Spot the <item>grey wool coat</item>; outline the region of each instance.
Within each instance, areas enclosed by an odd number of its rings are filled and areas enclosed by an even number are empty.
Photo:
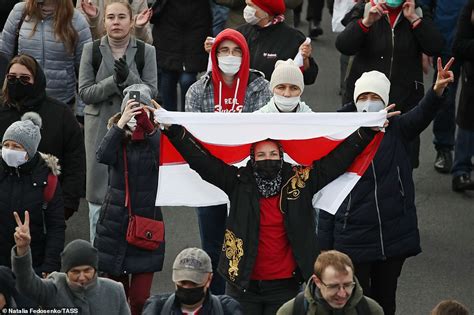
[[[73,28],[78,32],[78,39],[73,54],[69,54],[64,44],[60,39],[55,38],[54,31],[54,19],[50,16],[38,22],[36,32],[32,33],[35,22],[26,17],[21,26],[18,38],[18,53],[25,53],[30,55],[36,59],[41,66],[46,76],[46,88],[47,96],[54,98],[65,103],[69,102],[76,94],[76,71],[79,66],[84,45],[92,40],[91,34],[88,23],[82,14],[78,10],[74,10],[72,21]],[[19,2],[15,6],[8,17],[3,30],[0,50],[9,60],[14,57],[14,50],[16,38],[16,31],[25,8],[25,2]]]
[[[122,92],[124,88],[133,84],[147,84],[152,92],[152,98],[157,95],[157,71],[155,53],[155,47],[145,43],[145,62],[141,78],[135,63],[135,55],[137,51],[136,39],[132,37],[125,53],[130,72],[125,82],[119,86],[114,80],[114,59],[108,41],[108,36],[103,36],[99,47],[102,55],[102,61],[95,77],[92,62],[92,43],[85,45],[79,73],[79,95],[86,105],[84,111],[84,121],[87,181],[86,186],[86,197],[87,201],[98,204],[103,204],[108,186],[108,169],[106,165],[99,164],[96,159],[96,152],[107,131],[108,120],[120,110],[123,97]]]
[[[109,279],[99,277],[95,277],[92,282],[83,288],[73,288],[69,286],[66,274],[62,272],[54,272],[49,275],[47,279],[42,279],[35,274],[31,266],[32,262],[30,249],[24,256],[16,256],[16,245],[12,250],[12,269],[16,276],[17,287],[22,294],[46,308],[78,308],[78,314],[85,315],[101,315],[105,314],[124,315],[130,315],[130,311],[122,284]]]

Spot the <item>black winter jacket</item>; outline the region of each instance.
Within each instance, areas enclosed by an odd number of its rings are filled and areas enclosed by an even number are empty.
[[[38,64],[33,88],[35,97],[27,100],[24,104],[7,104],[3,103],[0,107],[0,137],[2,137],[8,127],[14,122],[20,120],[22,115],[26,112],[31,111],[37,112],[42,117],[41,140],[38,149],[41,152],[53,155],[58,158],[61,166],[61,174],[59,178],[63,194],[64,202],[64,207],[70,209],[77,211],[80,198],[84,195],[85,183],[85,155],[84,142],[81,130],[77,121],[73,113],[65,104],[46,96],[46,81],[45,76]]]
[[[428,12],[423,11],[423,18],[420,24],[413,30],[409,22],[401,13],[392,30],[387,16],[374,23],[366,33],[358,23],[363,16],[365,3],[356,5],[345,17],[350,21],[344,30],[338,36],[336,40],[336,47],[344,55],[354,56],[346,82],[346,91],[344,97],[344,104],[353,101],[354,85],[357,79],[365,72],[376,70],[385,74],[391,83],[389,103],[395,103],[399,111],[406,112],[415,106],[422,98],[424,94],[423,75],[421,59],[422,53],[432,56],[440,53],[443,48],[443,37],[434,24]]]
[[[130,200],[133,214],[161,221],[163,220],[161,209],[155,206],[158,178],[157,153],[159,149],[160,132],[156,132],[142,141],[130,141],[130,132],[117,127],[116,123],[120,117],[120,113],[109,120],[109,130],[98,148],[97,157],[98,162],[109,165],[109,185],[105,201],[101,208],[94,245],[99,250],[99,270],[115,276],[123,274],[131,274],[161,271],[164,259],[165,245],[164,239],[158,248],[152,251],[141,249],[129,244],[126,240],[126,235],[128,223],[128,209],[125,205],[125,186],[123,148],[125,143],[128,163]]]
[[[146,302],[143,309],[142,315],[182,315],[181,306],[179,302],[175,298],[172,306],[171,313],[162,314],[162,310],[166,302],[171,295],[172,294],[163,294],[161,295],[155,295],[150,297]],[[226,295],[220,295],[216,296],[221,304],[224,315],[239,315],[243,314],[240,304],[232,298]],[[218,314],[214,308],[210,299],[210,292],[206,296],[199,314],[208,315],[216,315]]]
[[[272,74],[277,60],[281,60],[294,59],[299,50],[299,46],[307,39],[302,32],[293,28],[283,22],[263,28],[248,24],[244,24],[236,29],[244,35],[248,44],[250,53],[250,68],[258,70],[264,73],[266,78],[269,82]],[[303,72],[305,85],[309,85],[314,83],[318,74],[318,67],[312,56],[310,59],[310,67]]]
[[[175,147],[189,164],[203,179],[221,189],[230,197],[230,212],[228,216],[223,249],[218,268],[219,273],[231,284],[240,289],[244,289],[248,287],[257,254],[260,218],[259,194],[250,161],[245,167],[238,168],[229,165],[214,157],[204,148],[200,146],[195,138],[181,126],[173,125],[166,133]],[[342,144],[321,160],[314,161],[311,167],[293,166],[285,162],[282,171],[282,188],[280,194],[280,209],[284,216],[284,223],[289,241],[299,270],[295,270],[295,275],[303,276],[302,280],[309,278],[313,271],[313,264],[319,252],[319,247],[316,235],[314,211],[312,204],[313,195],[327,184],[345,172],[356,156],[361,152],[374,136],[374,132],[369,129],[358,129],[363,138],[356,132],[347,138]]]
[[[43,211],[43,192],[48,181],[48,173],[58,174],[59,170],[56,158],[50,155],[41,155],[37,153],[31,160],[16,169],[9,166],[0,158],[0,220],[1,224],[0,233],[0,265],[11,266],[11,249],[15,244],[13,236],[17,225],[13,215],[14,211],[18,212],[23,222],[24,212],[28,210],[30,217],[31,249],[34,270],[38,274],[45,272],[50,273],[54,271],[59,271],[61,266],[60,255],[64,246],[65,232],[64,209],[60,184],[58,183],[52,200],[47,204],[47,208]]]
[[[154,25],[152,32],[153,38],[153,44],[156,50],[157,67],[172,71],[200,72],[206,70],[209,55],[205,52],[203,44],[207,36],[212,36],[212,15],[209,2],[208,0],[192,0],[166,1],[156,1],[155,10],[150,22]]]
[[[420,103],[408,113],[392,118],[377,152],[370,166],[341,206],[334,216],[320,210],[318,229],[318,236],[323,250],[335,249],[348,254],[355,263],[373,262],[396,256],[412,256],[421,252],[415,201],[415,192],[412,174],[412,168],[408,154],[408,145],[410,141],[421,133],[432,121],[443,103],[443,97],[438,98],[431,88]],[[345,106],[344,111],[357,111],[353,103]]]
[[[459,126],[464,129],[474,130],[474,24],[471,18],[473,9],[470,5],[466,5],[462,11],[458,21],[458,26],[453,45],[453,51],[458,61],[463,62],[462,69],[462,75],[463,82],[456,120]]]

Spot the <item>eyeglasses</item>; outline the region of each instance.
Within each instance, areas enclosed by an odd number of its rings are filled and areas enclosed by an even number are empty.
[[[6,78],[9,83],[15,83],[18,81],[22,84],[24,85],[31,84],[30,82],[31,80],[31,76],[29,75],[20,75],[18,76],[14,74],[8,74],[7,73]]]
[[[354,288],[356,284],[355,282],[351,282],[342,284],[326,284],[321,280],[320,280],[323,285],[327,288],[329,294],[330,293],[337,293],[341,288],[348,293],[351,293]]]
[[[223,47],[217,50],[217,54],[221,56],[228,56],[230,55],[238,57],[242,57],[242,50],[238,47],[235,48],[231,50],[231,49],[227,47]]]

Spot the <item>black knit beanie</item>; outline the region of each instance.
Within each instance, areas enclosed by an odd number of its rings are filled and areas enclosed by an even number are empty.
[[[63,272],[67,272],[74,267],[86,265],[91,266],[96,270],[98,270],[98,253],[97,249],[92,246],[90,242],[78,239],[71,242],[66,246],[61,254],[61,269]]]
[[[0,266],[0,293],[4,295],[7,301],[9,300],[11,296],[16,294],[15,283],[15,277],[11,269],[5,266]]]

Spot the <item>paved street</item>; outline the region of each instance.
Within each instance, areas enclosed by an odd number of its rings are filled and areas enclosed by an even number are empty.
[[[419,169],[414,171],[419,222],[423,253],[406,261],[399,284],[397,314],[410,315],[428,315],[432,307],[443,298],[455,298],[467,304],[474,312],[474,193],[459,194],[451,191],[451,176],[438,174],[433,167],[435,152],[433,148],[431,126],[422,135],[421,163]],[[323,26],[325,33],[321,38],[313,42],[313,54],[319,65],[320,71],[315,85],[306,87],[302,98],[317,111],[334,111],[340,104],[338,93],[339,85],[339,55],[334,46],[335,35],[330,32],[330,25],[326,14],[326,20]],[[171,266],[174,258],[181,249],[190,246],[199,246],[200,242],[196,217],[194,209],[178,207],[164,209],[166,229],[166,258],[163,271],[155,275],[153,293],[169,291],[174,289],[171,279]],[[76,238],[88,239],[88,217],[86,204],[83,202],[79,213],[68,222],[67,241]],[[425,87],[429,88],[431,79],[425,79]],[[303,22],[301,29],[306,32],[307,24]]]

